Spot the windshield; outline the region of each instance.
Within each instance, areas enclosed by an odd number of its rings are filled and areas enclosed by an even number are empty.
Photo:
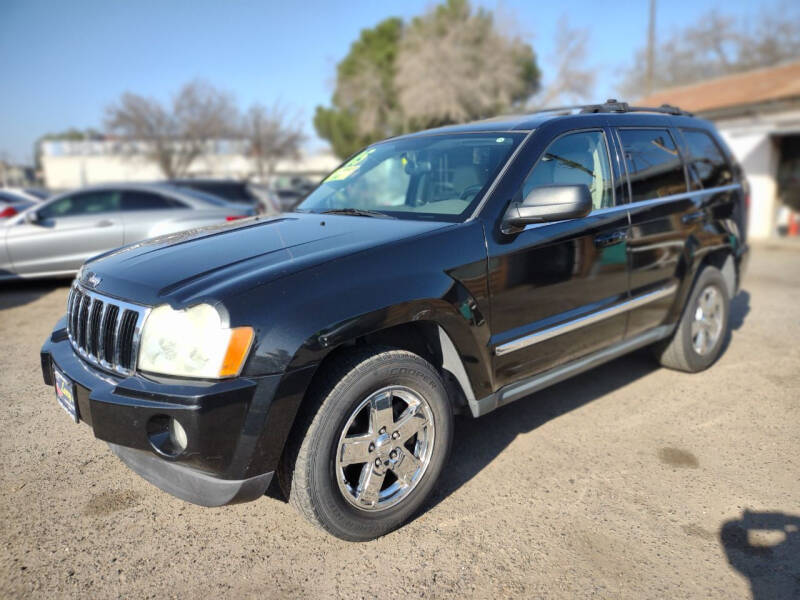
[[[375,211],[403,219],[424,219],[460,221],[467,217],[524,135],[504,132],[439,135],[431,135],[388,141],[370,147],[352,157],[324,180],[295,210],[319,212],[346,210]]]

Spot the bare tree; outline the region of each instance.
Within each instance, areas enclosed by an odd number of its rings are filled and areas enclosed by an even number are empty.
[[[405,30],[399,46],[394,82],[401,114],[408,128],[466,121],[503,112],[525,100],[535,91],[538,84],[538,72],[531,48],[518,37],[509,35],[497,27],[491,14],[480,9],[473,11],[467,2],[452,0],[446,4],[435,7],[424,15],[413,20]]]
[[[587,62],[587,49],[590,38],[589,30],[570,27],[566,16],[559,20],[554,36],[554,49],[548,63],[556,68],[554,74],[545,80],[541,91],[532,98],[527,107],[533,109],[538,109],[550,106],[578,103],[592,97],[595,83],[595,71]]]
[[[688,84],[715,77],[773,65],[789,59],[800,57],[800,12],[795,5],[778,5],[762,6],[761,11],[755,18],[741,21],[714,10],[701,17],[692,25],[669,35],[656,47],[655,54],[652,87],[658,89]],[[646,48],[638,50],[634,63],[627,68],[620,86],[621,93],[634,98],[644,95],[648,87],[645,56]]]
[[[297,158],[300,152],[300,148],[305,139],[302,127],[298,118],[291,118],[286,109],[278,104],[268,108],[259,104],[254,104],[243,117],[242,132],[245,138],[249,141],[251,154],[256,162],[258,173],[262,179],[273,174],[276,162],[280,159],[290,157]]]
[[[207,83],[197,80],[184,85],[174,97],[170,105],[166,106],[158,100],[127,92],[115,103],[107,108],[105,125],[108,131],[132,141],[142,142],[148,156],[157,163],[165,177],[172,178],[183,176],[195,159],[205,152],[210,141],[228,136],[236,131],[237,109],[231,96]]]

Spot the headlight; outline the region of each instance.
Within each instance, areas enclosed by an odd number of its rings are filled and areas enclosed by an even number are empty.
[[[239,375],[254,338],[253,329],[249,327],[225,328],[216,309],[209,304],[200,304],[186,310],[175,310],[167,305],[158,306],[151,311],[144,324],[139,349],[138,368],[143,371],[171,375],[214,379]]]

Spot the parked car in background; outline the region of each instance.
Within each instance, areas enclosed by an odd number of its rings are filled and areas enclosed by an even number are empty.
[[[292,212],[296,206],[300,204],[307,194],[293,189],[284,188],[282,189],[278,189],[274,192],[278,200],[282,212]]]
[[[35,204],[37,204],[47,197],[44,191],[33,189],[9,188],[0,188],[0,223],[4,220],[12,217],[22,212]]]
[[[281,212],[280,204],[276,197],[265,187],[246,181],[219,179],[195,179],[186,178],[172,180],[168,183],[179,187],[192,189],[211,194],[230,202],[251,206],[260,214],[276,214]]]
[[[312,192],[317,185],[305,177],[299,176],[291,177],[281,176],[273,179],[272,183],[274,191],[283,212],[290,212]]]
[[[203,192],[162,184],[117,184],[90,187],[58,195],[40,204],[31,206],[0,225],[0,279],[69,276],[75,274],[86,259],[109,250],[156,236],[219,223],[256,214],[252,207],[231,203]]]

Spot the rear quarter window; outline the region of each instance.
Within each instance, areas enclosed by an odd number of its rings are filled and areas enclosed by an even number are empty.
[[[687,164],[692,180],[704,188],[711,188],[726,185],[733,182],[733,175],[731,167],[718,145],[707,132],[699,130],[682,129],[681,133],[685,141],[688,155]]]

